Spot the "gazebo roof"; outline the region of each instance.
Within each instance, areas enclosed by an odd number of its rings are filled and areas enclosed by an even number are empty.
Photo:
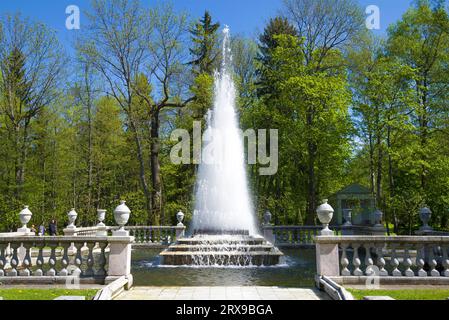
[[[332,197],[340,195],[372,195],[372,193],[369,188],[363,186],[357,183],[356,183],[348,186],[339,191],[332,195]]]

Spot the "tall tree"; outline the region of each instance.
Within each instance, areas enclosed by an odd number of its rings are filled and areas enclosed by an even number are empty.
[[[53,102],[58,94],[57,88],[65,64],[65,60],[60,46],[53,31],[41,24],[32,22],[17,15],[5,15],[0,21],[0,92],[5,93],[0,101],[0,110],[5,117],[13,148],[12,161],[15,166],[15,197],[22,202],[22,189],[25,182],[26,166],[29,148],[29,137],[31,123],[43,108]]]
[[[190,30],[192,37],[192,46],[189,50],[193,60],[189,63],[194,66],[193,71],[198,74],[207,74],[212,75],[220,52],[217,43],[218,36],[217,31],[221,24],[212,22],[212,18],[209,12],[205,11],[203,18],[196,22]]]
[[[295,25],[299,37],[304,42],[301,46],[304,58],[304,63],[307,69],[307,73],[311,75],[317,74],[326,81],[326,75],[332,77],[335,72],[342,72],[342,67],[346,65],[345,60],[340,55],[357,42],[365,31],[363,14],[358,4],[353,0],[284,0],[287,18]],[[308,135],[307,142],[307,223],[313,223],[318,200],[318,178],[316,173],[319,147],[316,140]],[[325,102],[313,99],[306,109],[306,125],[312,132],[318,120],[322,118],[322,108]]]
[[[133,99],[137,97],[133,87],[133,82],[143,70],[148,56],[148,45],[152,28],[151,22],[137,0],[115,0],[111,1],[101,0],[92,0],[92,12],[87,15],[90,24],[85,30],[89,30],[79,42],[77,46],[81,56],[85,56],[87,61],[91,62],[93,67],[100,73],[107,83],[107,93],[113,96],[127,116],[128,128],[132,133],[139,165],[139,178],[145,198],[149,221],[154,219],[152,208],[153,199],[148,181],[147,168],[145,164],[143,138],[133,115]]]

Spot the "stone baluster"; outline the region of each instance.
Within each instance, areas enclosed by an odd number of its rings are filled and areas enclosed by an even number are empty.
[[[444,269],[443,274],[441,274],[445,277],[449,277],[449,264],[448,251],[448,247],[446,246],[442,246],[442,250],[443,258],[442,262]]]
[[[313,237],[313,235],[310,229],[301,229],[301,242],[304,244],[310,244],[309,241],[309,237]]]
[[[84,247],[84,243],[80,242],[75,242],[74,245],[76,249],[76,256],[74,261],[75,267],[75,271],[74,269],[73,275],[78,275],[78,276],[82,274],[82,269],[81,269],[83,261],[82,256],[82,248]]]
[[[94,264],[95,264],[93,252],[94,251],[95,243],[91,242],[85,244],[88,249],[88,255],[86,263],[87,264],[87,268],[85,274],[86,276],[93,277],[95,273],[94,268]]]
[[[47,245],[50,247],[51,251],[49,261],[48,260],[49,266],[50,269],[49,269],[46,274],[48,276],[56,276],[57,273],[55,267],[56,269],[56,253],[57,243],[53,242],[51,242]]]
[[[303,229],[299,228],[297,231],[299,244],[305,244],[307,243],[306,234]]]
[[[414,271],[411,268],[412,264],[413,265],[410,254],[409,249],[407,246],[407,244],[405,244],[405,254],[404,258],[403,263],[405,267],[405,271],[404,273],[406,277],[414,277],[415,275]]]
[[[372,244],[366,243],[368,244],[364,244],[365,250],[365,267],[366,267],[365,271],[365,275],[370,276],[372,276],[375,271],[373,267],[374,267],[374,262],[371,255],[371,249],[373,246]]]
[[[63,248],[63,256],[61,261],[62,267],[62,269],[58,272],[58,276],[69,276],[69,272],[67,268],[68,268],[70,262],[68,252],[71,246],[71,244],[66,242],[64,242],[60,244]]]
[[[21,246],[20,243],[11,243],[10,245],[12,253],[12,256],[10,262],[11,269],[9,273],[8,272],[8,276],[15,277],[19,274],[18,273],[17,268],[19,263],[18,252],[19,247]]]
[[[37,268],[35,272],[34,271],[34,276],[38,276],[39,277],[44,275],[43,264],[44,266],[44,258],[43,254],[44,246],[43,242],[38,244],[36,243],[35,242],[34,247],[37,247],[39,251],[38,250],[38,255],[36,260],[36,264]]]
[[[153,240],[154,234],[153,230],[150,226],[149,231],[149,238],[148,243],[153,243]]]
[[[430,273],[431,277],[440,277],[441,275],[439,271],[437,269],[436,271],[437,264],[436,257],[435,259],[434,246],[432,245],[430,245],[429,250],[429,261]]]
[[[428,275],[427,271],[424,270],[425,262],[425,249],[424,245],[420,244],[418,244],[416,245],[417,253],[416,264],[418,268],[418,276],[422,278],[427,277]]]
[[[0,277],[1,277],[5,276],[5,271],[4,269],[6,265],[6,251],[7,243],[0,243]]]
[[[148,228],[145,228],[144,231],[144,237],[143,241],[144,243],[148,243],[149,239],[149,232]]]
[[[108,243],[104,242],[100,243],[99,242],[100,251],[101,249],[100,254],[98,260],[98,270],[96,271],[96,275],[99,276],[105,276],[107,275],[106,266],[107,261],[106,259],[106,255],[105,251],[108,245]]]
[[[397,246],[396,244],[392,244],[391,247],[392,252],[391,255],[391,264],[393,268],[392,275],[393,276],[397,277],[401,277],[402,275],[401,271],[398,269],[399,263],[396,250]]]
[[[30,270],[32,259],[31,261],[31,256],[30,252],[31,248],[31,243],[24,243],[23,246],[25,253],[22,263],[22,270],[20,270],[19,275],[22,276],[27,277],[31,276],[31,270]]]
[[[344,276],[349,276],[351,275],[351,271],[348,268],[349,264],[349,260],[347,257],[347,250],[349,246],[348,244],[344,243],[340,246],[342,247],[342,251],[341,264],[342,268],[341,275]]]
[[[377,265],[379,269],[379,276],[383,277],[388,276],[388,272],[385,268],[386,264],[386,262],[384,258],[383,253],[384,244],[383,243],[379,243],[375,248],[377,256]]]
[[[354,270],[353,275],[356,276],[363,276],[363,272],[360,268],[361,264],[361,261],[359,257],[359,252],[360,244],[354,244],[352,245],[354,253],[353,260]]]

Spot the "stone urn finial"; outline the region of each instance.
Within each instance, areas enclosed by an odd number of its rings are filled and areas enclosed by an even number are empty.
[[[184,226],[183,222],[185,215],[182,211],[179,211],[176,216],[178,223],[178,227],[182,227]]]
[[[75,222],[78,216],[78,214],[75,210],[75,208],[72,208],[71,211],[69,211],[67,215],[68,217],[69,225],[66,227],[69,229],[76,229]]]
[[[343,215],[345,222],[344,226],[352,226],[352,209],[343,209]]]
[[[432,231],[433,229],[429,226],[429,222],[431,218],[432,214],[432,212],[428,206],[426,205],[424,205],[424,207],[420,209],[420,213],[419,213],[421,221],[422,221],[423,225],[421,228],[422,231]]]
[[[22,232],[27,232],[31,231],[27,228],[27,225],[31,219],[32,215],[32,213],[29,209],[29,205],[25,205],[23,210],[19,213],[19,218],[22,225],[22,227],[17,231]]]
[[[374,212],[374,221],[375,227],[382,227],[382,219],[384,215],[384,213],[378,209],[375,211]]]
[[[122,200],[120,205],[114,210],[114,217],[117,224],[119,225],[120,229],[113,234],[116,236],[128,236],[129,234],[130,233],[125,230],[125,226],[128,222],[130,217],[131,211],[126,204],[126,201]]]
[[[330,236],[334,235],[333,231],[329,229],[329,225],[332,220],[333,216],[334,210],[328,203],[328,199],[324,199],[326,200],[323,200],[323,204],[318,207],[316,211],[319,219],[323,226],[323,229],[320,234],[323,236]]]
[[[267,210],[264,215],[264,224],[266,225],[270,225],[271,223],[272,216],[271,212]]]
[[[107,210],[103,209],[98,209],[97,212],[97,219],[99,222],[97,226],[99,227],[103,227],[105,226],[104,221],[106,217],[106,214]]]

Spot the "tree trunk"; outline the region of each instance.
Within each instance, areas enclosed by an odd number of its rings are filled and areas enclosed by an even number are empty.
[[[160,164],[159,157],[160,147],[159,130],[160,124],[159,113],[158,111],[153,114],[151,121],[150,140],[150,158],[152,178],[152,202],[153,216],[155,220],[154,223],[159,224],[165,224],[165,217],[163,208],[162,203],[162,191],[160,169]]]
[[[138,163],[139,161],[139,177],[143,190],[146,202],[146,207],[148,214],[148,221],[151,225],[152,215],[152,199],[151,195],[146,178],[145,171],[145,165],[144,160],[141,140],[134,121],[131,115],[129,115],[129,121],[130,127],[133,133],[134,139],[136,144]]]
[[[306,225],[315,225],[315,211],[317,207],[316,190],[316,181],[315,164],[317,149],[317,145],[310,136],[307,144],[308,150],[308,172],[307,195],[307,206]],[[311,106],[308,111],[307,120],[307,127],[311,129],[313,122],[313,111]]]

